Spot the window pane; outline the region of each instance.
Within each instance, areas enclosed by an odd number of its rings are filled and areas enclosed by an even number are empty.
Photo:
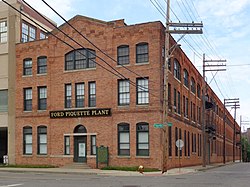
[[[139,144],[138,148],[141,149],[149,149],[149,148],[148,144]]]
[[[25,153],[23,154],[32,154],[32,145],[29,144],[28,146],[26,143],[25,148]]]
[[[32,134],[30,135],[25,135],[25,143],[28,144],[32,144]]]
[[[130,149],[130,145],[128,144],[120,144],[120,149]]]
[[[43,145],[40,144],[40,153],[38,154],[47,154],[47,144],[45,145],[41,144]]]
[[[147,143],[148,141],[148,132],[140,132],[138,135],[138,142],[141,143]]]
[[[129,141],[129,133],[120,133],[120,143],[128,143]]]
[[[42,144],[43,143],[47,143],[47,135],[45,134],[40,134],[39,137],[40,142],[38,143]]]

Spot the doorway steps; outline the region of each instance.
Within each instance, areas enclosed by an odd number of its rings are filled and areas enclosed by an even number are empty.
[[[63,166],[63,168],[68,169],[93,169],[90,167],[85,163],[75,163],[77,162],[67,165]]]

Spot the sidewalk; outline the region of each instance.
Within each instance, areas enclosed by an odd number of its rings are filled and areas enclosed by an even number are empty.
[[[220,163],[216,164],[208,165],[205,167],[200,166],[202,165],[179,168],[174,168],[169,170],[163,174],[162,175],[161,171],[155,172],[145,172],[142,174],[138,172],[125,171],[111,170],[90,169],[77,169],[57,168],[16,168],[0,167],[0,173],[1,171],[10,172],[28,172],[47,173],[68,174],[77,174],[90,175],[111,176],[162,176],[175,175],[179,175],[201,171],[203,171],[214,168],[224,166],[224,164]],[[226,163],[226,165],[231,164],[233,164],[233,162],[228,162],[230,163]]]

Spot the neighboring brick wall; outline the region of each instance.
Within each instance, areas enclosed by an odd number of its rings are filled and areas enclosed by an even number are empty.
[[[145,77],[149,77],[149,106],[143,106],[136,105],[136,88],[130,84],[130,105],[122,107],[117,105],[117,81],[119,78],[97,65],[95,69],[87,70],[64,71],[65,54],[73,50],[50,35],[48,39],[17,45],[16,104],[16,164],[48,164],[62,166],[73,162],[74,146],[74,141],[73,136],[70,136],[70,156],[64,156],[64,134],[72,134],[76,126],[80,124],[84,125],[88,133],[96,133],[97,146],[103,145],[108,146],[110,155],[109,164],[115,166],[133,166],[142,165],[153,168],[161,168],[162,164],[162,130],[153,127],[153,123],[162,123],[163,76],[163,68],[164,58],[162,55],[162,50],[164,46],[164,26],[159,22],[155,22],[126,26],[122,20],[110,22],[105,22],[80,16],[76,16],[70,21],[76,28],[101,49],[116,60],[117,58],[117,47],[121,45],[129,45],[130,64],[125,67]],[[97,117],[53,119],[49,119],[49,111],[60,110],[64,110],[64,99],[65,91],[64,85],[68,83],[72,83],[72,103],[75,103],[75,83],[85,82],[85,103],[86,109],[88,102],[88,82],[96,80],[96,108],[112,108],[112,116],[108,117]],[[179,116],[172,111],[169,115],[168,121],[173,123],[172,134],[172,157],[167,160],[168,168],[179,167],[179,161],[175,154],[175,139],[174,128],[182,128],[182,138],[184,138],[184,130],[190,131],[190,147],[192,144],[191,133],[201,134],[201,126],[197,121],[193,123],[190,119],[185,119],[182,112]],[[149,137],[150,157],[140,157],[136,156],[136,124],[140,122],[147,122],[149,125]],[[123,122],[130,124],[130,157],[124,157],[118,156],[117,151],[118,133],[117,124]],[[174,54],[181,64],[182,69],[185,68],[189,71],[189,77],[193,76],[198,83],[202,86],[202,80],[200,75],[180,48],[175,50]],[[48,154],[45,156],[37,156],[37,127],[40,125],[47,125],[47,130]],[[173,89],[176,88],[181,94],[181,102],[183,94],[197,106],[202,107],[201,100],[187,89],[178,81],[173,76],[173,71],[169,73],[169,81]],[[32,156],[23,156],[23,127],[28,125],[33,127],[33,152]],[[136,44],[146,41],[149,45],[149,64],[136,64]],[[135,83],[139,76],[132,73],[117,64],[107,57],[96,50],[96,54],[105,60],[114,68]],[[47,86],[47,111],[37,111],[37,86]],[[198,158],[198,143],[196,143],[196,153],[192,153],[190,148],[190,157],[184,156],[184,150],[180,165],[185,166],[202,164],[202,159],[200,155]],[[23,112],[23,88],[32,87],[33,97],[32,103],[33,105],[32,112]],[[95,49],[88,42],[81,38],[78,34],[65,24],[60,28],[80,43],[86,48]],[[46,75],[37,75],[37,56],[47,56],[48,60],[47,62],[48,68]],[[23,77],[23,58],[33,58],[33,72],[31,77]],[[95,167],[95,156],[90,156],[90,136],[87,136],[87,164],[92,167]],[[81,48],[57,31],[53,31],[58,37],[71,44],[76,48]],[[221,157],[213,156],[213,162],[221,162]],[[96,58],[97,62],[110,69],[107,65],[103,63],[100,59]],[[181,112],[183,107],[181,104]]]

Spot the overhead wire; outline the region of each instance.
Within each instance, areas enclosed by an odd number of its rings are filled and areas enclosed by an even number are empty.
[[[41,1],[46,5],[55,13],[68,25],[74,30],[83,38],[93,46],[100,52],[110,59],[111,60],[117,64],[117,61],[112,57],[105,52],[101,49],[89,39],[80,32],[71,24],[61,15],[51,6],[44,0]],[[122,67],[128,71],[145,80],[145,78],[146,77],[142,76],[134,71],[125,66],[121,64],[118,64]],[[24,0],[22,1],[26,2]]]
[[[77,50],[77,49],[57,36],[44,27],[36,21],[35,21],[21,11],[16,8],[4,0],[2,0],[3,2],[25,17],[44,30],[49,34],[50,34],[57,39],[62,42],[66,45],[75,50]],[[144,89],[144,91],[148,91],[151,89],[138,85],[132,81],[126,78],[124,78],[124,76],[119,75],[108,69],[99,63],[95,61],[95,63],[107,71],[111,73],[119,78],[124,80],[128,80],[130,84],[136,87],[136,88],[138,87],[142,89]],[[151,92],[151,95],[158,98],[160,97],[156,95]],[[86,55],[80,51],[77,52],[86,57]]]

